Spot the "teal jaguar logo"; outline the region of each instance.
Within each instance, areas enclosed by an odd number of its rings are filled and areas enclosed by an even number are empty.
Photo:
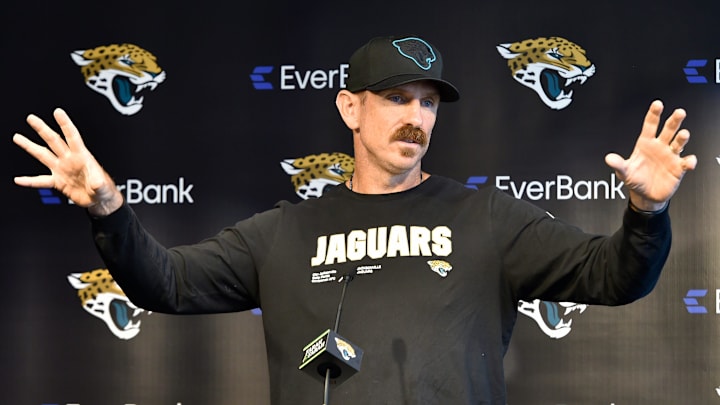
[[[432,67],[432,63],[437,60],[435,53],[430,45],[422,39],[414,37],[410,37],[393,41],[392,43],[397,49],[400,54],[412,60],[419,67],[424,70],[428,70]]]

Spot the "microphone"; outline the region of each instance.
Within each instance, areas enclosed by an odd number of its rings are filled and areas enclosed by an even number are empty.
[[[303,348],[303,357],[299,369],[304,371],[314,378],[324,383],[324,405],[329,405],[329,390],[330,384],[339,385],[360,370],[363,354],[363,350],[359,347],[338,334],[339,325],[346,291],[349,284],[354,278],[355,271],[342,277],[337,281],[343,283],[343,285],[333,330],[328,329]]]

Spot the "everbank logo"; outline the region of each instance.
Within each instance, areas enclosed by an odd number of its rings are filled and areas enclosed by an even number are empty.
[[[705,289],[689,289],[683,298],[683,302],[688,314],[709,314],[713,313],[720,316],[720,289],[710,290],[712,289],[703,288]]]
[[[194,184],[185,184],[185,177],[179,177],[177,183],[159,184],[144,184],[140,179],[127,179],[125,184],[118,185],[118,189],[123,193],[128,204],[136,204],[140,203],[153,204],[193,204],[194,200],[191,194]]]
[[[558,174],[553,179],[539,180],[535,179],[527,180],[518,180],[508,175],[496,175],[495,180],[495,187],[508,193],[519,199],[526,199],[534,201],[545,200],[605,200],[626,199],[623,189],[624,183],[618,179],[612,172],[607,180],[601,179],[590,180],[584,179],[579,180],[565,174]],[[489,179],[488,176],[470,176],[466,182],[466,187],[476,189],[479,185],[486,184]]]
[[[683,69],[687,82],[691,84],[706,84],[711,83],[720,84],[720,59],[709,60],[707,59],[690,59]],[[709,76],[711,80],[707,80]],[[708,67],[709,64],[712,67]]]
[[[253,86],[256,90],[274,90],[278,84],[281,90],[287,91],[296,90],[307,90],[311,89],[320,90],[325,89],[344,88],[348,75],[347,71],[349,66],[346,62],[335,69],[313,69],[309,70],[299,69],[294,64],[280,65],[279,70],[272,66],[264,65],[255,67],[250,75]]]
[[[117,184],[118,189],[123,195],[128,204],[142,204],[157,205],[180,204],[194,204],[194,199],[191,193],[194,187],[193,183],[186,183],[185,177],[179,177],[176,182],[172,183],[158,184],[148,184],[139,179],[134,178],[130,178],[121,183]],[[56,191],[51,189],[38,189],[41,201],[45,205],[58,205],[62,202]],[[74,204],[69,199],[67,204]]]

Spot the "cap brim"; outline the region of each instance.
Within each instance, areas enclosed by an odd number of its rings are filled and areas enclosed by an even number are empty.
[[[453,102],[459,100],[460,97],[459,92],[455,86],[444,80],[430,77],[423,75],[401,75],[388,78],[372,85],[366,87],[367,90],[376,91],[384,90],[417,81],[425,80],[433,82],[437,86],[438,92],[440,96],[440,100],[444,102]]]

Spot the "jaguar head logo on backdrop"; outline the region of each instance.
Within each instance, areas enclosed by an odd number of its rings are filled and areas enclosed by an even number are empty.
[[[292,159],[286,159],[280,162],[283,169],[287,174],[291,176],[291,181],[298,196],[303,199],[314,198],[319,198],[327,188],[333,187],[350,179],[354,171],[354,158],[344,153],[336,152],[331,153],[326,153],[314,154],[303,157]]]
[[[568,335],[572,329],[572,319],[571,315],[578,315],[583,313],[587,309],[587,304],[578,304],[571,302],[553,302],[536,299],[531,302],[520,300],[518,303],[518,311],[535,321],[541,331],[549,337],[555,339],[560,339]]]
[[[534,39],[528,39],[511,43],[504,43],[496,46],[499,53],[506,59],[513,78],[519,83],[535,91],[543,102],[552,109],[559,110],[564,109],[572,103],[574,91],[571,87],[584,84],[596,71],[595,65],[586,57],[586,51],[575,43],[560,37],[541,37]]]
[[[112,333],[120,339],[127,340],[134,338],[140,331],[141,321],[137,318],[146,311],[139,308],[130,301],[114,280],[107,269],[96,269],[87,272],[79,273],[73,273],[67,276],[69,282],[76,290],[82,306],[85,311],[103,321]]]
[[[72,60],[80,67],[87,86],[96,92],[106,97],[117,111],[125,115],[134,115],[142,109],[144,97],[141,93],[145,90],[153,90],[166,79],[166,72],[157,64],[155,56],[147,50],[132,44],[113,44],[84,50],[77,50],[71,53]]]

